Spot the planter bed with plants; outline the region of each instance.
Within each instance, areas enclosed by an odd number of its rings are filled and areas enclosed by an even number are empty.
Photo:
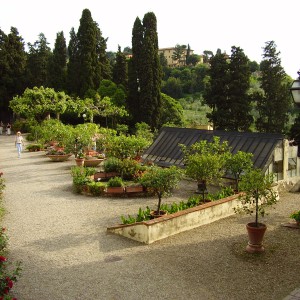
[[[235,214],[234,209],[239,203],[239,195],[237,194],[219,200],[213,201],[170,214],[166,214],[163,216],[150,220],[132,223],[133,224],[120,224],[108,227],[106,232],[119,235],[138,241],[142,243],[149,244],[176,234],[182,232],[225,218]],[[141,210],[139,213],[142,214]]]

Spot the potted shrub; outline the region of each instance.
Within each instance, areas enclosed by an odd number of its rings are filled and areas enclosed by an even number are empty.
[[[121,161],[121,160],[115,157],[110,157],[104,161],[103,168],[107,178],[114,177],[114,176],[118,176],[119,174],[118,170],[120,169]]]
[[[75,157],[75,161],[77,166],[84,166],[85,156],[85,154],[81,151],[79,151],[77,155],[77,157]]]
[[[202,201],[205,202],[205,194],[207,194],[207,184],[212,183],[216,183],[220,180],[223,175],[225,171],[225,163],[230,154],[227,142],[220,143],[220,137],[214,137],[213,142],[209,142],[205,140],[195,143],[188,148],[184,145],[181,145],[181,148],[184,154],[184,158],[186,167],[185,171],[187,176],[193,179],[197,182],[198,190],[195,192],[202,195]]]
[[[293,212],[290,216],[291,219],[295,220],[297,225],[299,226],[300,224],[300,210],[298,211]]]
[[[26,149],[30,152],[32,152],[41,151],[43,148],[42,144],[36,143],[38,144],[31,144],[26,147]]]
[[[254,222],[249,222],[246,226],[248,234],[249,240],[248,244],[246,248],[247,252],[252,253],[256,253],[263,252],[264,248],[262,244],[264,234],[267,228],[265,224],[259,222],[259,216],[263,217],[266,213],[265,208],[272,205],[276,203],[278,199],[278,194],[276,190],[275,192],[273,181],[273,174],[264,175],[260,169],[252,169],[248,171],[248,172],[241,176],[241,180],[239,185],[241,193],[241,196],[239,198],[241,202],[241,206],[235,208],[235,212],[242,213],[250,214],[250,215],[254,214],[255,218]]]
[[[241,151],[239,151],[235,154],[231,155],[230,154],[226,160],[225,165],[226,173],[229,175],[233,176],[235,183],[235,191],[239,193],[239,182],[241,175],[252,168],[253,168],[253,160],[252,162],[253,155],[252,153],[248,153]]]
[[[118,177],[113,177],[112,179],[111,177],[107,183],[107,187],[106,192],[109,193],[115,193],[119,194],[124,192],[124,184],[122,178]]]
[[[154,217],[163,215],[166,213],[160,210],[161,202],[163,196],[170,195],[172,190],[177,187],[179,182],[182,177],[182,171],[178,168],[174,166],[167,168],[162,168],[157,166],[153,166],[146,171],[141,177],[139,181],[143,186],[151,190],[157,195],[158,199],[157,209],[153,212]]]

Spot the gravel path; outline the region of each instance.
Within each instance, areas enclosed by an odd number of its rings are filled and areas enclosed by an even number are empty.
[[[120,222],[120,214],[134,214],[139,207],[154,206],[157,200],[151,198],[144,199],[130,198],[96,198],[73,194],[71,184],[70,167],[75,165],[73,158],[66,162],[59,163],[50,161],[42,152],[25,152],[19,160],[14,145],[14,136],[0,136],[0,171],[4,172],[6,183],[4,202],[7,211],[3,224],[7,228],[10,239],[10,256],[13,261],[21,260],[23,264],[22,276],[14,287],[15,296],[20,300],[87,299],[105,300],[166,299],[220,299],[224,300],[282,299],[300,286],[299,267],[300,230],[283,227],[281,224],[291,221],[288,217],[292,211],[300,208],[300,193],[286,193],[281,195],[281,200],[264,220],[268,227],[265,239],[266,252],[261,256],[250,255],[244,252],[247,240],[244,224],[253,219],[248,216],[233,216],[163,240],[150,245],[146,245],[118,236],[106,234],[106,227]],[[182,191],[174,196],[178,198],[183,197]],[[173,202],[175,198],[171,198],[166,201]]]

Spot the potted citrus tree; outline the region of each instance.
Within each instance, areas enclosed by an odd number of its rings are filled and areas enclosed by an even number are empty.
[[[245,213],[250,215],[254,214],[255,218],[253,222],[248,223],[246,226],[248,234],[249,240],[248,244],[246,248],[247,252],[252,253],[257,253],[265,251],[262,243],[267,226],[263,223],[259,222],[259,217],[263,217],[266,213],[265,209],[268,206],[270,206],[276,203],[278,199],[278,194],[274,187],[273,180],[273,174],[264,175],[261,169],[252,169],[241,176],[241,180],[239,184],[240,191],[242,192],[239,198],[241,202],[241,205],[235,208],[235,212],[240,213]]]
[[[160,208],[163,195],[164,196],[170,195],[173,189],[177,187],[179,182],[182,177],[182,171],[174,165],[169,168],[162,168],[157,166],[153,166],[146,171],[140,178],[139,181],[143,186],[152,191],[157,195],[158,199],[157,209],[153,213],[154,217],[160,216],[165,214],[165,212],[161,211]]]

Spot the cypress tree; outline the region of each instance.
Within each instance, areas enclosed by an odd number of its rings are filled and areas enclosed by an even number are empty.
[[[144,37],[142,47],[142,57],[140,73],[140,100],[142,120],[149,125],[153,129],[158,128],[162,108],[161,95],[161,77],[162,73],[158,53],[158,46],[157,23],[155,13],[150,12],[145,14],[143,19]]]
[[[68,47],[68,55],[69,59],[67,65],[67,89],[68,93],[74,95],[78,95],[79,93],[79,77],[78,75],[80,71],[79,59],[78,40],[74,28],[72,28],[70,32],[70,39]]]
[[[57,35],[53,52],[53,55],[50,60],[49,65],[49,86],[53,88],[57,91],[62,91],[66,90],[66,71],[67,57],[67,53],[66,40],[65,40],[63,32],[58,32]]]
[[[230,104],[228,94],[229,70],[229,65],[226,54],[218,50],[216,54],[211,57],[210,62],[210,67],[209,72],[210,78],[210,82],[205,91],[205,100],[208,105],[212,110],[212,112],[207,114],[209,121],[213,123],[214,129],[218,129],[223,130],[228,128],[231,116],[230,109]]]
[[[113,68],[113,82],[115,82],[117,84],[122,84],[126,89],[127,87],[128,76],[127,73],[127,64],[125,55],[122,53],[121,48],[122,47],[118,46],[118,51],[116,55],[116,62]]]
[[[95,23],[92,18],[91,13],[88,9],[84,9],[80,21],[80,25],[78,29],[77,37],[78,41],[78,49],[79,69],[79,73],[77,74],[79,78],[79,96],[82,98],[89,89],[96,89],[94,80],[97,75],[96,70],[98,71],[99,67],[97,66],[98,60],[96,50],[97,43],[96,32],[96,27]]]
[[[27,87],[31,88],[35,86],[39,87],[42,86],[46,87],[48,83],[48,68],[49,60],[52,54],[50,47],[48,45],[47,39],[43,33],[39,33],[39,38],[34,44],[28,43],[29,51],[28,57],[27,72],[28,80]]]
[[[250,86],[250,76],[251,74],[249,66],[249,60],[241,48],[233,46],[231,50],[231,54],[229,68],[229,73],[228,94],[230,106],[230,110],[231,116],[229,125],[226,129],[234,131],[245,131],[249,130],[250,126],[252,125],[253,119],[251,115],[251,102],[247,92]]]
[[[276,52],[276,44],[272,41],[268,41],[264,49],[263,59],[260,66],[261,76],[260,78],[261,86],[265,93],[257,99],[257,108],[259,115],[256,124],[257,129],[262,132],[277,133],[284,133],[286,125],[288,121],[288,112],[292,105],[288,87],[285,79],[287,75],[281,65],[281,59],[279,58],[280,52]]]

